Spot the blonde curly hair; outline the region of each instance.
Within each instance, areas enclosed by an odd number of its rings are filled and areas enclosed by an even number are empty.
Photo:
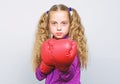
[[[70,25],[69,36],[72,40],[76,41],[78,48],[78,54],[80,63],[83,68],[86,68],[87,66],[88,53],[87,50],[87,45],[85,36],[84,29],[83,25],[81,23],[81,19],[77,12],[73,7],[72,10],[72,14],[71,16],[70,11],[68,7],[62,4],[57,4],[59,5],[53,5],[50,9],[48,13],[45,12],[40,18],[38,25],[38,27],[36,32],[35,43],[34,41],[33,56],[32,61],[33,65],[33,69],[36,70],[36,68],[40,65],[41,59],[41,46],[43,42],[50,38],[50,34],[48,26],[50,14],[51,11],[55,11],[60,10],[68,12],[69,17],[70,21]]]

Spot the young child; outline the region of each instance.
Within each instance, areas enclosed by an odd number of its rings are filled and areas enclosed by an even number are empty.
[[[81,68],[86,68],[87,66],[87,53],[86,40],[83,26],[82,26],[80,18],[77,12],[74,8],[69,8],[66,6],[62,4],[57,4],[59,5],[53,5],[50,9],[50,10],[46,12],[42,15],[38,24],[38,28],[37,30],[36,37],[34,45],[33,54],[33,67],[35,71],[36,78],[41,81],[42,80],[46,78],[45,84],[81,84],[80,79],[80,73]],[[66,50],[68,47],[73,49],[68,53],[72,53],[71,58],[68,56],[66,56],[64,50]],[[66,46],[67,44],[67,48]],[[77,55],[76,53],[77,51]],[[51,46],[53,47],[50,47]],[[67,63],[69,64],[66,64]]]

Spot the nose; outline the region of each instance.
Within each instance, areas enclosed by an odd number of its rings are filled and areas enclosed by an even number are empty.
[[[62,29],[60,25],[57,26],[57,31],[61,31]]]

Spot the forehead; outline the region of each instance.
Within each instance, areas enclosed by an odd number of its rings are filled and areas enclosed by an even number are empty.
[[[51,11],[50,14],[49,19],[52,20],[69,20],[69,15],[67,11]]]

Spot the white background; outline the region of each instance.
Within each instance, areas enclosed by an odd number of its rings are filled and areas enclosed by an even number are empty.
[[[32,70],[31,61],[33,44],[38,21],[43,12],[47,11],[52,5],[61,3],[65,4],[69,7],[72,7],[76,9],[81,17],[82,22],[85,28],[87,38],[88,42],[89,54],[89,59],[88,66],[87,70],[82,71],[81,79],[82,83],[83,84],[120,84],[120,31],[120,1],[118,0],[71,0],[39,0],[0,0],[0,84],[44,84],[44,79],[43,81],[39,81],[35,78],[34,73]]]

